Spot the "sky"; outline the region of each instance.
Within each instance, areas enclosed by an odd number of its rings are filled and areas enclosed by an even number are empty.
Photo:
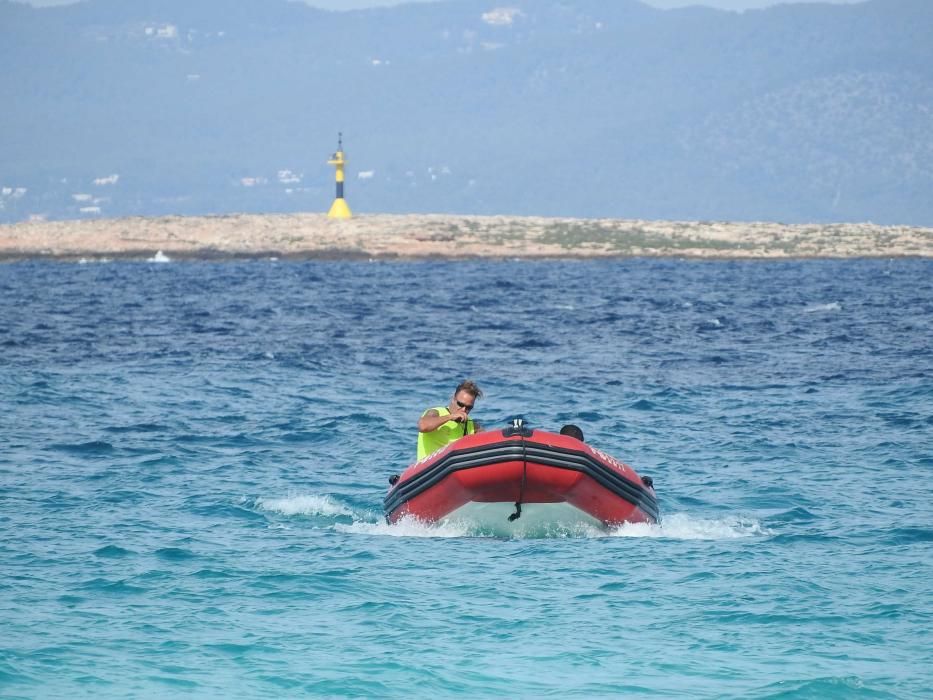
[[[778,4],[785,4],[795,2],[819,2],[839,4],[849,4],[866,0],[640,0],[646,4],[656,7],[666,9],[691,5],[702,5],[730,10],[740,10],[761,8]],[[361,9],[359,8],[402,4],[399,0],[306,0],[307,4],[325,9],[338,10]],[[30,4],[37,7],[70,4],[76,0],[25,0]],[[490,0],[498,4],[507,5],[509,0]],[[422,2],[434,0],[404,0],[408,2],[415,1]]]
[[[732,10],[758,9],[779,4],[787,4],[799,2],[818,2],[836,4],[850,4],[866,0],[640,0],[645,4],[660,8],[667,9],[692,5],[704,5],[721,9]]]

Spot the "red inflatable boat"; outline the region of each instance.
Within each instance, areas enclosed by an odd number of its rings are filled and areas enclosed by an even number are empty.
[[[572,437],[528,428],[517,419],[510,428],[466,436],[408,467],[393,483],[384,501],[385,516],[391,524],[406,516],[427,522],[454,522],[507,531],[511,528],[535,526],[573,527],[582,525],[609,528],[625,523],[657,523],[660,515],[651,477],[641,477],[628,466]]]

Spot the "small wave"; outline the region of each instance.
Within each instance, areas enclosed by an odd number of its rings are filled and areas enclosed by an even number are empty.
[[[164,425],[156,423],[137,423],[137,424],[114,426],[109,426],[103,429],[107,432],[112,433],[152,432],[157,432],[166,431],[167,427]]]
[[[756,520],[731,516],[715,519],[695,518],[683,512],[664,517],[661,524],[627,523],[614,530],[611,535],[617,537],[667,538],[685,540],[713,540],[734,539],[768,535],[772,534]]]
[[[284,433],[281,438],[284,442],[291,443],[302,443],[309,444],[325,442],[333,439],[333,431],[295,431]]]
[[[837,311],[841,310],[841,305],[837,302],[832,302],[828,303],[812,305],[804,308],[803,313],[814,313],[832,311]]]
[[[183,548],[173,547],[159,548],[155,551],[155,555],[160,559],[167,561],[181,561],[189,559],[197,558],[197,555],[189,550]]]
[[[790,679],[771,684],[744,696],[764,700],[794,698],[822,698],[829,700],[836,698],[844,699],[857,698],[890,698],[895,697],[885,692],[872,688],[866,684],[864,680],[856,676],[845,677],[823,677],[800,680]]]
[[[903,527],[896,528],[887,533],[887,538],[890,543],[894,545],[904,545],[933,542],[933,529],[921,527]]]
[[[705,320],[697,325],[696,329],[698,332],[715,331],[725,328],[723,321],[718,318],[714,317]]]
[[[95,578],[95,579],[87,581],[80,585],[80,589],[94,592],[121,595],[135,595],[147,593],[147,589],[127,583],[126,579],[113,581],[102,578]]]
[[[328,495],[312,495],[296,495],[274,499],[261,498],[257,500],[256,505],[258,509],[289,516],[298,515],[323,516],[325,517],[346,516],[354,517],[354,513],[350,508]]]
[[[73,454],[104,454],[112,452],[115,448],[112,444],[105,441],[92,441],[83,443],[59,443],[51,445],[52,449]]]
[[[3,662],[0,666],[0,685],[17,683],[22,684],[40,684],[39,678],[28,674],[13,666],[7,662]]]
[[[93,554],[98,557],[105,558],[121,558],[134,555],[133,551],[114,545],[107,545],[94,551]]]
[[[545,349],[555,347],[556,344],[552,341],[545,338],[537,337],[526,337],[509,344],[510,347],[523,350],[540,349]]]
[[[797,506],[788,510],[780,512],[768,517],[769,522],[784,523],[807,523],[819,520],[819,516],[801,506]]]

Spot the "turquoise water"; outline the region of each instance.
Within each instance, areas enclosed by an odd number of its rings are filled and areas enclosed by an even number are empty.
[[[926,261],[693,262],[634,260],[614,262],[380,263],[17,263],[0,269],[0,697],[397,697],[924,698],[933,690],[933,486],[933,263]],[[386,525],[380,509],[388,478],[415,457],[414,424],[423,408],[446,401],[457,380],[474,377],[487,392],[474,414],[492,428],[517,415],[544,429],[575,421],[593,444],[654,478],[664,520],[660,525],[510,539],[479,536],[460,526]]]

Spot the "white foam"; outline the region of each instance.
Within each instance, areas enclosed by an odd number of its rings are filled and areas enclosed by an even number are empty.
[[[389,524],[384,521],[370,522],[356,521],[350,524],[335,524],[335,530],[343,532],[359,534],[402,537],[441,538],[468,537],[472,535],[469,528],[462,524],[453,522],[435,523],[427,523],[411,517],[406,517],[393,524]]]
[[[256,509],[286,516],[303,516],[350,519],[350,522],[334,522],[328,526],[338,532],[372,536],[424,538],[461,538],[470,537],[519,539],[534,538],[587,538],[618,537],[686,540],[724,540],[768,536],[772,534],[756,520],[737,516],[726,516],[719,518],[698,518],[685,513],[676,513],[665,516],[660,524],[628,523],[608,532],[600,527],[546,527],[516,528],[512,526],[501,531],[454,519],[431,523],[407,515],[391,525],[374,512],[357,512],[334,496],[315,494],[291,494],[282,498],[256,498],[255,505]]]
[[[160,250],[151,258],[147,259],[147,262],[154,263],[167,263],[172,260],[167,256]]]
[[[402,518],[397,523],[389,524],[383,521],[365,521],[354,518],[354,522],[347,524],[334,524],[334,530],[355,534],[400,537],[439,538],[483,537],[518,539],[535,538],[572,538],[576,537],[593,538],[607,537],[660,538],[680,540],[723,540],[767,536],[772,534],[756,520],[734,516],[712,519],[696,518],[684,513],[676,513],[664,518],[661,524],[628,523],[608,532],[600,528],[585,527],[567,528],[535,528],[529,531],[512,529],[508,532],[491,532],[456,520],[427,523],[411,517]]]
[[[804,313],[811,313],[831,311],[837,311],[841,310],[841,305],[837,302],[831,302],[829,303],[812,305],[804,309]]]
[[[686,540],[711,540],[734,539],[768,535],[772,534],[756,520],[732,516],[714,519],[695,518],[685,513],[678,513],[663,517],[661,524],[626,523],[610,533],[614,537],[631,537],[664,538]]]
[[[423,538],[484,538],[507,539],[598,538],[610,535],[604,529],[580,524],[571,526],[565,525],[518,527],[508,522],[500,528],[481,527],[474,523],[455,519],[429,523],[408,516],[391,525],[382,520],[368,522],[357,520],[349,524],[334,524],[334,530],[347,533],[381,536]]]
[[[294,495],[283,498],[271,499],[258,498],[256,505],[259,509],[278,513],[289,516],[300,515],[323,516],[327,517],[340,516],[347,516],[354,517],[354,513],[350,508],[328,495]]]

